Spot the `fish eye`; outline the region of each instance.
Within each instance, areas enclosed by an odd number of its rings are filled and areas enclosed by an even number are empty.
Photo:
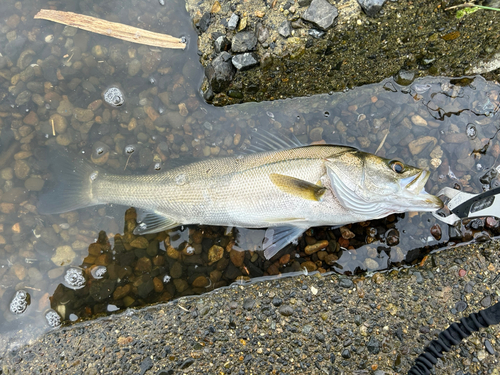
[[[393,171],[399,174],[403,173],[404,171],[404,164],[399,161],[391,161],[389,164]]]

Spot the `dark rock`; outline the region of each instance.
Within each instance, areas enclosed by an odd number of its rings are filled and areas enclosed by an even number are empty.
[[[487,339],[486,339],[484,343],[485,345],[485,347],[489,354],[495,354],[495,351],[492,346],[491,342]]]
[[[249,299],[245,299],[243,303],[243,308],[248,311],[252,310],[255,305],[255,300],[250,298]]]
[[[231,44],[229,40],[224,36],[220,36],[215,40],[214,45],[214,46],[216,53],[220,53],[224,51],[228,51],[231,47]]]
[[[310,5],[306,11],[301,18],[313,24],[318,28],[325,31],[329,28],[334,25],[334,22],[338,15],[337,8],[329,3],[325,0],[313,0]]]
[[[460,312],[464,311],[467,307],[467,303],[464,301],[458,301],[455,306],[456,310],[459,312]]]
[[[352,288],[354,284],[353,284],[352,280],[351,280],[347,278],[342,278],[339,283],[341,287],[346,288]]]
[[[253,32],[249,31],[240,32],[235,35],[232,40],[232,52],[240,53],[254,50],[257,44],[257,38]]]
[[[349,359],[351,356],[349,349],[344,349],[341,354],[342,357],[346,359]]]
[[[258,65],[259,61],[257,57],[254,53],[245,53],[243,54],[234,56],[232,59],[232,64],[239,70],[247,70],[252,68]]]
[[[492,301],[491,296],[487,295],[489,296],[484,297],[481,301],[482,302],[480,302],[483,307],[488,307],[490,306]]]
[[[440,226],[437,223],[433,225],[430,230],[432,236],[438,241],[441,239],[442,235],[442,231]]]
[[[290,36],[291,34],[291,26],[289,21],[285,21],[279,26],[278,31],[278,33],[282,36],[286,38]]]
[[[376,338],[372,336],[367,344],[367,350],[372,354],[378,354],[380,351],[380,341],[376,339]]]
[[[282,302],[282,299],[278,297],[274,297],[271,302],[275,307],[277,307],[281,306]]]
[[[202,32],[205,32],[208,28],[210,24],[211,20],[211,16],[210,13],[206,12],[196,24],[197,29]]]
[[[143,375],[150,369],[152,368],[154,364],[152,359],[149,357],[147,357],[141,362],[140,367],[140,374]]]
[[[380,11],[386,0],[358,0],[358,2],[361,7],[366,14],[370,17],[374,17],[378,15]]]
[[[205,74],[214,93],[219,93],[227,89],[232,80],[234,76],[236,71],[233,65],[230,60],[231,56],[228,52],[222,52],[219,56],[214,59],[210,65],[205,69]]]
[[[312,0],[299,0],[298,2],[299,6],[304,7],[304,6],[308,6],[310,5]]]
[[[294,312],[292,307],[288,305],[282,305],[279,309],[279,313],[284,316],[289,316],[293,315]]]
[[[228,22],[228,26],[227,26],[229,30],[235,30],[238,24],[239,18],[239,17],[237,14],[233,13],[230,18]]]

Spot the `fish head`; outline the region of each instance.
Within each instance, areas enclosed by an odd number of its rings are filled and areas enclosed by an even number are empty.
[[[428,194],[424,187],[430,176],[430,172],[405,164],[398,160],[385,159],[372,154],[354,150],[327,158],[326,163],[327,171],[334,193],[344,207],[360,214],[374,218],[386,216],[392,213],[412,211],[434,211],[443,207],[443,203],[438,197]]]

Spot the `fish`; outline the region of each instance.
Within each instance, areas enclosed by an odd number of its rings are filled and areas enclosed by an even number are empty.
[[[73,160],[68,152],[55,158],[53,168],[58,184],[40,197],[37,207],[39,214],[57,214],[102,204],[117,204],[135,208],[140,212],[134,234],[141,235],[169,230],[182,225],[208,225],[247,228],[267,228],[261,249],[268,260],[288,244],[296,240],[310,227],[325,226],[336,226],[382,218],[394,213],[413,211],[434,211],[443,207],[443,202],[437,197],[426,192],[424,187],[430,175],[429,171],[410,166],[398,160],[386,159],[351,147],[335,145],[302,145],[298,140],[261,132],[257,138],[261,142],[252,146],[243,154],[202,160],[154,174],[138,175],[123,175],[111,174],[82,159]]]

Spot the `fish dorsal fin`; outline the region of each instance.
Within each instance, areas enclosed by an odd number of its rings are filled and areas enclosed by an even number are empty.
[[[365,216],[368,216],[374,219],[384,216],[388,214],[387,210],[380,206],[380,204],[376,202],[371,202],[367,201],[356,192],[347,186],[342,180],[331,168],[327,167],[327,173],[330,179],[331,185],[335,195],[342,205],[353,213]]]
[[[252,144],[247,147],[243,152],[247,154],[250,153],[262,152],[271,151],[276,151],[298,147],[302,147],[303,145],[295,136],[292,132],[290,136],[286,136],[282,135],[278,136],[267,131],[262,129],[260,130],[256,130],[251,133]]]
[[[299,179],[281,174],[271,173],[269,176],[271,182],[281,190],[287,193],[304,199],[316,201],[320,201],[322,197],[326,190],[325,188],[309,182]]]
[[[154,211],[138,211],[138,224],[133,233],[136,235],[142,235],[151,233],[155,233],[174,228],[180,225],[177,221],[161,213]]]

